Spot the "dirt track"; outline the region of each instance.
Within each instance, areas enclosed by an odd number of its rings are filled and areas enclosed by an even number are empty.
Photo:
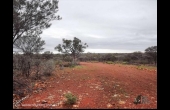
[[[78,97],[78,102],[72,108],[157,108],[157,73],[155,69],[150,70],[144,69],[139,69],[135,66],[116,64],[115,65],[111,64],[95,63],[91,63],[81,62],[81,66],[74,68],[66,68],[63,70],[56,70],[54,74],[51,78],[44,82],[37,82],[35,85],[35,90],[33,94],[22,102],[22,108],[69,108],[68,106],[64,106],[63,103],[64,98],[63,93],[70,91]],[[149,100],[146,104],[133,104],[135,97],[140,94],[144,96]],[[39,90],[36,89],[39,88]]]

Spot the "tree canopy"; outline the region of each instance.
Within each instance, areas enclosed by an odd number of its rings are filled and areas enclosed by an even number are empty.
[[[75,58],[77,57],[81,54],[80,53],[84,52],[84,49],[87,49],[85,48],[89,46],[85,43],[83,44],[80,39],[79,39],[75,37],[73,38],[75,39],[71,40],[63,39],[63,44],[57,44],[59,45],[55,47],[55,51],[56,50],[65,54],[70,55],[73,57],[73,60],[77,59]]]
[[[49,28],[51,25],[50,21],[54,20],[58,20],[62,18],[60,16],[56,16],[55,14],[58,10],[58,1],[53,1],[51,4],[51,0],[13,0],[13,44],[20,38],[28,33],[32,33],[34,35],[38,35],[42,33],[42,29]]]
[[[40,39],[42,38],[38,37],[40,36],[35,35],[31,35],[29,36],[24,36],[17,40],[14,44],[14,48],[21,50],[24,54],[29,54],[29,55],[33,53],[38,53],[44,49],[43,46],[44,44],[45,46],[45,41]]]
[[[152,46],[145,49],[146,54],[147,53],[152,52],[157,52],[157,46]]]
[[[152,46],[145,49],[146,56],[147,55],[152,58],[156,65],[157,61],[157,46]]]

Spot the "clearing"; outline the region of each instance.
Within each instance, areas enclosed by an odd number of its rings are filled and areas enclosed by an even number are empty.
[[[29,97],[22,101],[22,104],[18,105],[18,108],[76,108],[132,108],[153,108],[153,109],[157,108],[157,73],[156,68],[146,68],[132,65],[112,64],[99,63],[81,62],[80,65],[73,68],[65,68],[62,70],[56,69],[53,76],[49,77],[46,81],[37,81],[34,86],[34,91]],[[77,103],[72,106],[67,106],[63,104],[65,99],[63,94],[69,91],[74,94],[77,98]],[[147,98],[147,103],[137,104],[137,105],[133,103],[136,97],[141,94]]]

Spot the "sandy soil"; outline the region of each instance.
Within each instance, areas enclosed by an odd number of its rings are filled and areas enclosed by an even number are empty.
[[[80,62],[81,65],[74,68],[66,68],[63,70],[56,70],[53,75],[48,80],[44,81],[38,81],[35,84],[34,90],[32,95],[24,100],[22,102],[17,108],[153,108],[157,108],[157,71],[154,69],[138,69],[137,66],[128,65],[114,64],[94,63]],[[65,101],[64,94],[70,92],[77,96],[77,103],[72,106],[68,106],[64,105],[64,99]],[[147,103],[137,104],[137,105],[133,103],[135,98],[141,94],[147,98]]]

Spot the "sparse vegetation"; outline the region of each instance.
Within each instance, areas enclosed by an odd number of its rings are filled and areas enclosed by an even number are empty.
[[[50,76],[54,70],[55,68],[55,64],[53,60],[47,60],[47,61],[43,63],[42,71],[43,75]]]
[[[153,59],[150,55],[152,54],[154,58],[157,59],[154,56],[155,55],[157,54],[155,52],[153,55],[152,52],[147,52],[143,53],[139,51],[131,53],[112,53],[108,54],[102,53],[98,54],[94,53],[85,53],[80,56],[82,57],[79,57],[79,60],[85,62],[89,61],[92,62],[101,62],[109,64],[112,64],[113,61],[113,64],[119,63],[124,64],[131,64],[135,65],[148,64],[153,64],[154,60]]]
[[[13,0],[13,48],[18,50],[22,53],[13,53],[13,99],[19,100],[29,94],[31,94],[34,99],[34,102],[31,98],[30,102],[43,104],[47,103],[45,95],[49,94],[48,98],[49,104],[54,103],[64,96],[57,96],[62,94],[64,90],[74,90],[75,94],[79,93],[77,98],[73,93],[69,92],[64,95],[66,99],[65,104],[77,107],[77,102],[82,99],[82,103],[87,107],[91,104],[98,107],[106,107],[106,105],[102,105],[105,101],[109,102],[109,107],[119,107],[127,102],[121,101],[128,93],[130,99],[125,101],[131,101],[127,103],[129,103],[129,107],[134,107],[132,103],[133,103],[132,98],[134,94],[137,91],[145,93],[154,101],[152,106],[154,107],[157,103],[157,99],[155,97],[158,95],[155,92],[157,87],[156,82],[157,77],[156,76],[157,54],[157,46],[153,46],[146,48],[144,52],[137,51],[132,53],[83,53],[86,48],[88,47],[87,43],[83,43],[79,38],[75,37],[71,40],[65,39],[62,40],[62,44],[58,44],[54,49],[63,54],[55,54],[51,51],[47,51],[40,53],[44,50],[45,40],[41,39],[42,30],[50,27],[51,25],[50,21],[56,20],[60,20],[62,18],[60,16],[56,16],[56,12],[58,11],[58,1],[56,0],[34,0]],[[141,103],[142,95],[138,95],[133,104],[137,104]],[[34,93],[38,93],[39,92],[43,93],[39,96],[43,95],[43,101],[38,99]],[[48,88],[49,91],[43,92],[43,88]],[[52,107],[60,107],[57,105],[52,105]],[[131,66],[128,65],[128,64],[133,64],[133,70]],[[59,101],[60,106],[64,101]],[[147,66],[148,64],[152,65],[155,64],[155,66]],[[154,71],[151,70],[143,72],[149,69],[154,69]],[[61,74],[52,74],[58,72]],[[51,95],[52,94],[57,97],[55,98]],[[148,72],[154,73],[149,75]],[[88,31],[86,34],[89,35]],[[53,100],[54,102],[50,101]]]
[[[122,64],[128,64],[128,62],[122,62]]]
[[[150,46],[152,47],[147,47],[149,48],[145,49],[145,52],[148,57],[150,61],[155,63],[156,66],[157,64],[157,46]]]
[[[75,68],[79,69],[84,68],[82,66],[78,65],[73,68]]]
[[[114,62],[110,61],[106,61],[107,64],[114,64]]]
[[[67,99],[65,103],[66,104],[72,105],[76,103],[77,99],[77,97],[71,93],[70,92],[65,94],[65,98]]]
[[[140,65],[136,67],[137,69],[144,70],[144,69],[147,70],[155,69],[155,66],[150,66],[144,65]]]

